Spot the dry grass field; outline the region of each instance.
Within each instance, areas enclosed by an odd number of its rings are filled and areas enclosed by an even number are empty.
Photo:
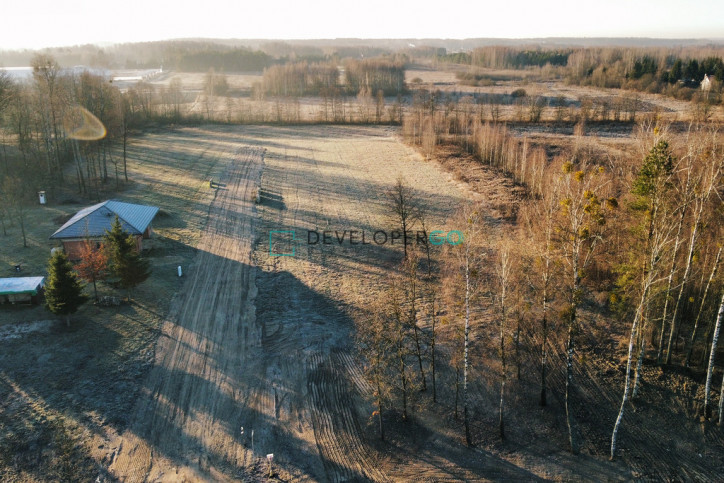
[[[518,109],[513,105],[502,105],[500,111],[501,119],[513,121],[519,117],[528,118],[527,99],[541,97],[546,104],[541,116],[542,120],[553,121],[556,117],[556,103],[558,98],[562,98],[566,104],[579,107],[582,100],[606,100],[612,105],[623,99],[635,99],[638,105],[637,112],[638,118],[655,114],[666,121],[675,122],[687,122],[691,119],[694,109],[692,103],[658,94],[573,85],[560,81],[539,80],[534,73],[523,70],[503,70],[481,69],[478,71],[490,77],[490,85],[482,86],[474,86],[462,85],[456,77],[456,72],[454,68],[447,70],[423,69],[419,70],[410,69],[406,71],[406,81],[409,85],[434,91],[461,96],[473,96],[484,99],[499,96],[506,96],[518,89],[524,89],[528,97],[521,99],[523,109]],[[720,106],[713,106],[710,119],[719,121],[724,120],[724,109]]]
[[[169,71],[162,74],[151,80],[150,84],[157,88],[167,88],[173,79],[177,79],[181,84],[184,91],[197,92],[204,90],[205,73],[185,72],[179,72]],[[226,73],[225,75],[229,88],[233,92],[249,92],[253,84],[262,80],[261,72],[257,74],[251,73]]]

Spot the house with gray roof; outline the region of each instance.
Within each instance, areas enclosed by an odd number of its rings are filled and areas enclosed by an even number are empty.
[[[80,250],[85,240],[91,240],[99,245],[106,231],[110,231],[112,224],[117,216],[124,231],[135,237],[136,241],[136,247],[139,252],[143,249],[143,240],[151,238],[153,232],[151,223],[160,209],[157,207],[127,203],[113,200],[108,200],[81,210],[50,236],[50,240],[57,240],[61,242],[65,252],[72,261],[80,258]]]

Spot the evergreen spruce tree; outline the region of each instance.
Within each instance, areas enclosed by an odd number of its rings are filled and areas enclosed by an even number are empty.
[[[72,266],[67,257],[63,252],[56,252],[49,261],[47,282],[45,286],[45,291],[46,307],[54,314],[64,316],[66,321],[67,326],[70,326],[70,315],[76,312],[80,305],[86,302],[88,297],[83,292],[83,287],[73,271]]]
[[[150,268],[149,264],[146,260],[142,259],[136,250],[136,241],[134,237],[123,231],[119,218],[116,216],[110,231],[106,231],[105,238],[105,242],[111,273],[117,280],[118,287],[128,290],[128,298],[131,299],[131,290],[144,281],[150,276]]]

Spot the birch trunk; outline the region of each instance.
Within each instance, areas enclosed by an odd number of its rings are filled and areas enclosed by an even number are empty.
[[[721,390],[718,410],[719,412],[719,419],[718,423],[720,427],[724,427],[724,378],[721,386]]]
[[[573,368],[575,347],[574,342],[577,306],[580,288],[580,282],[578,258],[577,254],[578,250],[576,249],[572,264],[573,274],[573,289],[568,326],[566,369],[565,404],[566,420],[569,438],[569,444],[571,452],[577,454],[577,447],[574,440],[573,431],[572,413],[570,408],[571,392],[573,385]]]
[[[678,329],[677,318],[681,301],[691,268],[694,252],[699,222],[698,224],[698,216],[692,229],[692,232],[685,270],[682,279],[681,284],[672,316],[671,330],[670,331],[667,347],[666,358],[666,364],[671,364],[672,348]]]
[[[632,399],[636,397],[638,393],[640,387],[642,364],[645,353],[646,347],[645,328],[642,328],[641,332],[640,343],[640,349],[638,354],[636,367],[635,372],[634,383],[631,397]]]
[[[713,336],[707,372],[707,377],[705,387],[704,415],[707,420],[711,417],[711,405],[710,394],[712,375],[718,339],[720,332],[722,321],[724,317],[724,294],[723,292]],[[720,412],[720,421],[721,419],[721,410]]]
[[[674,248],[672,254],[671,268],[669,272],[664,300],[664,305],[657,354],[657,363],[660,364],[662,359],[666,325],[671,291],[673,287],[673,278],[677,268],[677,256],[681,243],[681,236],[688,204],[686,201],[681,209],[676,236],[675,237]],[[689,194],[691,168],[687,172],[687,179],[685,193]]]
[[[500,343],[501,359],[501,363],[502,367],[501,372],[501,389],[500,393],[499,416],[499,430],[501,439],[505,439],[504,426],[504,399],[506,380],[506,363],[504,343],[504,339],[505,319],[503,318],[501,325],[500,335],[501,339]]]
[[[465,276],[465,316],[464,339],[464,356],[463,379],[463,409],[466,443],[470,446],[472,442],[469,425],[467,386],[468,360],[469,327],[470,317],[470,280],[469,249],[466,243]]]
[[[436,325],[435,302],[435,295],[433,292],[431,303],[431,338],[430,342],[431,358],[431,374],[432,382],[433,398],[433,402],[437,402],[436,387],[436,353],[435,355],[436,347]]]
[[[631,375],[631,365],[636,333],[640,319],[643,305],[646,296],[643,292],[632,326],[629,343],[624,392],[619,412],[615,424],[612,435],[610,454],[610,459],[613,460],[615,456],[616,447],[618,432],[621,423],[623,419],[625,408],[629,396]]]
[[[720,247],[717,254],[711,273],[704,290],[699,311],[698,311],[691,337],[690,339],[685,361],[685,366],[689,368],[691,356],[696,339],[700,318],[704,308],[710,285],[716,274],[722,251],[722,247]]]
[[[500,343],[501,373],[501,384],[499,410],[499,430],[501,439],[505,439],[504,426],[504,399],[506,380],[507,376],[506,371],[505,336],[505,331],[507,315],[507,308],[506,304],[507,288],[509,282],[510,272],[510,268],[509,255],[507,250],[501,251],[501,257],[499,269],[499,274],[501,286],[500,299],[501,316],[500,327]]]

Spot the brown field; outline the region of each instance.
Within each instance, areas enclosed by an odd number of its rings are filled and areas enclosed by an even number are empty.
[[[656,117],[670,122],[687,123],[696,115],[693,103],[658,94],[581,86],[567,84],[562,80],[541,80],[539,75],[531,71],[481,69],[480,71],[490,76],[490,85],[481,86],[462,85],[454,74],[463,67],[449,67],[448,70],[412,69],[406,71],[406,83],[414,89],[420,88],[439,92],[457,98],[479,99],[484,105],[484,116],[491,117],[490,103],[498,105],[500,120],[511,122],[529,121],[529,102],[539,97],[545,105],[542,110],[540,120],[546,122],[556,121],[558,115],[556,107],[559,97],[567,104],[564,119],[575,116],[583,103],[592,106],[591,114],[595,120],[598,115],[593,108],[595,103],[607,102],[611,107],[607,117],[611,119],[616,105],[631,102],[636,102],[635,119]],[[227,123],[292,122],[325,122],[321,97],[305,97],[297,99],[268,97],[257,99],[252,98],[252,85],[262,81],[262,74],[225,74],[229,87],[228,96],[208,98],[203,94],[204,73],[165,72],[149,82],[158,90],[168,87],[170,80],[176,78],[180,80],[185,94],[185,100],[181,107],[182,113]],[[368,119],[374,111],[374,101],[366,104],[354,95],[346,95],[338,100],[338,116],[353,123]],[[719,105],[711,108],[709,120],[724,121],[724,108]],[[385,101],[385,123],[389,120],[389,109],[397,100],[389,96]],[[520,87],[526,91],[527,97],[511,99],[507,97]],[[332,107],[327,107],[327,121],[333,121]],[[403,102],[408,106],[412,103],[411,95],[403,96]],[[621,118],[626,118],[627,112],[622,107]]]
[[[184,90],[191,91],[199,91],[203,90],[206,73],[196,73],[168,71],[153,79],[150,83],[157,88],[162,88],[167,87],[172,79],[177,78],[181,83]],[[262,80],[261,72],[257,74],[251,73],[225,73],[229,88],[233,91],[249,91],[254,83]]]
[[[554,101],[561,96],[568,102],[578,105],[582,99],[605,99],[612,102],[624,97],[638,100],[640,106],[638,110],[639,117],[654,113],[667,121],[676,122],[688,122],[691,118],[693,110],[692,103],[658,94],[572,85],[567,84],[562,80],[557,81],[539,80],[537,74],[523,70],[501,70],[483,69],[475,70],[491,76],[491,86],[463,86],[455,76],[455,69],[451,68],[447,70],[407,70],[405,75],[407,84],[433,91],[438,90],[444,93],[454,93],[464,96],[506,95],[522,87],[530,97],[542,97],[548,103],[542,114],[541,120],[555,120]],[[514,106],[502,106],[501,111],[502,119],[515,120],[518,115]],[[714,106],[710,119],[720,121],[724,120],[724,107]],[[410,84],[413,79],[419,79],[423,82],[417,84]],[[523,115],[528,114],[526,108]]]

